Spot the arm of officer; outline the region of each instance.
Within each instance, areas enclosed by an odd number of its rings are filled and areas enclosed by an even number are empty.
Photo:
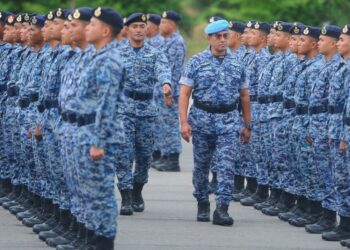
[[[246,79],[246,75],[244,71],[242,70],[240,89],[240,97],[242,108],[242,116],[244,124],[244,126],[242,130],[241,131],[241,138],[243,142],[244,143],[248,143],[250,138],[251,132],[251,116],[250,103],[249,88],[249,84]]]
[[[179,105],[180,122],[181,126],[181,134],[184,140],[188,142],[190,141],[191,133],[191,128],[188,122],[188,114],[189,100],[193,89],[188,86],[184,85],[181,84],[180,88]]]
[[[166,57],[164,53],[160,52],[157,57],[155,67],[155,71],[157,75],[157,80],[162,83],[162,88],[164,96],[164,100],[165,102],[168,106],[172,106],[172,100],[171,96],[172,92],[171,77],[171,71],[169,65],[168,59]]]

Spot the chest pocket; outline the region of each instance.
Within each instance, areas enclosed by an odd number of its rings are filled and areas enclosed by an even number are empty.
[[[198,73],[196,78],[195,81],[197,83],[199,88],[202,88],[207,89],[214,85],[217,80],[217,70],[213,68],[211,64],[207,63],[203,63],[198,69],[197,71]]]

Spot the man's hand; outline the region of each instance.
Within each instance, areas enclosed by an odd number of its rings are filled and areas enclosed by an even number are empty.
[[[40,141],[44,139],[43,138],[41,130],[39,126],[36,126],[34,135],[36,139],[36,140]]]
[[[313,140],[310,136],[306,136],[305,138],[307,142],[311,145],[313,144]]]
[[[186,122],[186,123],[181,124],[181,135],[183,139],[187,142],[190,142],[191,133],[191,129],[190,125]]]
[[[248,144],[251,136],[251,130],[247,128],[243,128],[241,131],[240,135],[241,139],[241,140],[244,144]]]
[[[105,153],[104,149],[96,147],[92,145],[90,149],[90,156],[93,161],[95,161],[102,160],[105,154]]]
[[[169,84],[164,84],[163,87],[164,100],[167,106],[171,107],[173,104],[173,100],[171,96],[171,88]]]
[[[346,152],[346,150],[347,146],[345,141],[341,140],[340,139],[339,149],[342,154],[345,154]]]

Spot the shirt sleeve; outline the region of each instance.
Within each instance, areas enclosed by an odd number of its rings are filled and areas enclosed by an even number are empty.
[[[190,87],[190,88],[194,88],[194,81],[195,77],[194,68],[194,60],[192,57],[187,64],[184,69],[184,71],[181,77],[180,81],[180,85],[184,85]]]

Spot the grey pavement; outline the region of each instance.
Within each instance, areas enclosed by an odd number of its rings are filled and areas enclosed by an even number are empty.
[[[319,235],[312,235],[305,232],[304,228],[296,228],[274,217],[268,217],[249,207],[244,207],[234,202],[230,207],[230,213],[235,219],[234,227],[227,227],[215,226],[210,223],[200,223],[195,221],[196,213],[196,203],[192,195],[191,172],[192,164],[192,149],[190,144],[184,144],[184,152],[181,159],[182,171],[178,173],[163,173],[151,170],[149,184],[145,187],[144,196],[146,203],[146,209],[144,213],[138,213],[131,216],[119,216],[118,221],[118,232],[115,249],[120,250],[222,250],[230,249],[249,250],[329,250],[347,249],[340,246],[338,242],[324,242]],[[14,216],[0,207],[0,250],[28,250],[51,249],[38,239],[36,234],[16,220]],[[214,197],[211,197],[211,211],[215,209]]]

